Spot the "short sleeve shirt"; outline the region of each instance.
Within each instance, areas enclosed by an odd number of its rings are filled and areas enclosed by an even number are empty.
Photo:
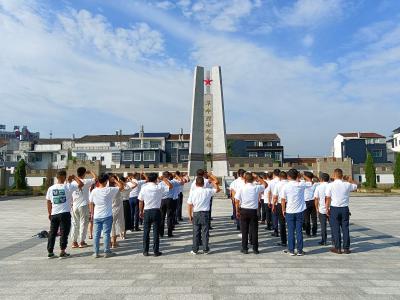
[[[193,205],[193,210],[194,212],[205,211],[209,211],[210,209],[210,204],[211,196],[212,198],[215,194],[217,190],[213,188],[197,187],[195,187],[195,188],[191,190],[188,198],[187,203]]]
[[[287,184],[284,185],[282,193],[282,199],[286,199],[286,213],[298,213],[303,212],[306,208],[304,196],[304,191],[307,186],[307,184],[303,182],[299,182],[290,180]]]
[[[285,180],[281,180],[276,184],[274,189],[272,193],[273,196],[277,196],[278,198],[278,203],[281,203],[283,188],[286,183],[287,185],[288,180],[284,179]]]
[[[82,183],[84,184],[82,188],[79,190],[78,185],[75,181],[70,184],[74,186],[77,188],[72,194],[73,202],[73,206],[75,209],[89,204],[89,190],[91,186],[95,183],[95,179],[81,179]]]
[[[325,201],[326,193],[326,189],[328,185],[328,183],[326,182],[321,182],[315,189],[314,195],[314,199],[316,198],[318,199],[319,207],[319,213],[323,214],[327,214]]]
[[[91,193],[89,198],[90,202],[94,203],[95,207],[94,208],[94,219],[106,218],[112,216],[112,207],[113,199],[119,192],[119,188],[117,187],[106,187],[102,188],[95,188]]]
[[[146,183],[146,181],[144,180],[138,180],[134,179],[133,182],[138,184],[137,185],[137,186],[130,191],[129,197],[132,198],[138,197],[139,194],[141,189],[142,185]]]
[[[345,207],[349,206],[349,202],[350,192],[355,190],[357,189],[357,185],[337,179],[330,183],[329,183],[326,189],[326,195],[327,197],[331,197],[331,201],[330,205],[334,207]]]
[[[165,193],[169,191],[168,187],[164,184],[147,183],[146,185],[142,186],[141,190],[139,194],[139,200],[144,202],[144,210],[153,209],[159,209],[161,206],[161,202]]]
[[[51,215],[54,215],[67,212],[70,212],[71,208],[72,197],[72,193],[78,189],[78,186],[75,186],[69,183],[63,184],[55,184],[50,187],[49,188],[46,195],[46,199],[51,201],[52,207]]]
[[[239,189],[235,195],[235,198],[240,202],[240,206],[241,208],[250,209],[257,209],[258,207],[258,202],[260,194],[260,193],[264,192],[265,189],[263,185],[248,183],[246,183],[243,187]]]

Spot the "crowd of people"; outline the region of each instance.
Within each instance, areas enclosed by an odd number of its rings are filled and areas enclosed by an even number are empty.
[[[116,256],[113,250],[119,247],[118,238],[124,240],[128,231],[143,231],[143,256],[149,256],[150,246],[150,233],[152,229],[153,241],[152,251],[154,256],[161,256],[160,241],[166,231],[168,239],[173,237],[175,228],[182,220],[183,186],[191,180],[187,175],[178,171],[171,173],[165,170],[160,177],[157,173],[133,173],[126,177],[106,173],[98,175],[80,166],[75,175],[67,176],[66,171],[60,170],[57,174],[57,182],[48,189],[46,197],[50,227],[47,249],[49,258],[55,258],[54,249],[56,237],[60,235],[60,258],[71,256],[66,251],[70,234],[72,241],[72,248],[87,248],[86,238],[93,239],[93,258]],[[343,176],[342,169],[335,169],[332,180],[328,174],[323,173],[317,178],[310,172],[299,173],[295,168],[286,172],[278,170],[260,175],[239,169],[236,174],[236,178],[229,186],[233,212],[231,217],[240,233],[242,254],[248,254],[249,242],[255,254],[259,253],[258,238],[259,224],[266,224],[265,229],[272,231],[272,236],[280,237],[279,246],[284,247],[284,253],[301,256],[305,254],[303,250],[303,230],[307,237],[317,236],[317,217],[320,221],[321,233],[320,245],[327,245],[327,223],[331,225],[332,243],[331,253],[350,253],[349,221],[349,194],[358,187],[353,181]],[[202,253],[206,254],[210,253],[209,240],[209,232],[212,228],[211,223],[211,215],[213,196],[221,190],[219,180],[212,173],[199,169],[190,187],[187,203],[189,221],[193,227],[192,254],[197,256],[202,246]],[[100,241],[103,237],[103,256],[100,250]]]

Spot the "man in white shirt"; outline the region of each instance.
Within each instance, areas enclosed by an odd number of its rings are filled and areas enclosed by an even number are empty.
[[[237,230],[240,230],[240,219],[237,215],[236,217],[236,202],[235,195],[239,189],[243,187],[245,185],[245,181],[244,176],[246,172],[244,169],[239,169],[237,172],[237,177],[230,185],[230,194],[232,202],[234,206],[234,218],[236,221]]]
[[[265,230],[271,231],[273,229],[272,212],[272,203],[268,203],[268,192],[266,196],[265,191],[264,194],[264,203],[266,218],[266,225]],[[267,172],[265,176],[263,176],[264,179],[267,183],[269,187],[269,185],[273,178],[273,172]]]
[[[199,247],[201,243],[203,247],[203,253],[208,255],[209,251],[209,214],[211,197],[220,191],[217,178],[211,174],[209,176],[209,182],[212,184],[213,188],[204,187],[204,177],[200,176],[196,178],[196,187],[190,191],[187,203],[188,203],[188,211],[189,219],[193,225],[193,245],[191,253],[195,255],[198,253]]]
[[[329,184],[326,189],[326,202],[327,214],[330,220],[332,230],[333,240],[335,244],[334,247],[330,251],[337,254],[341,254],[341,230],[343,235],[343,253],[347,254],[351,254],[350,247],[349,220],[349,202],[350,192],[357,190],[357,184],[352,180],[348,182],[343,181],[343,171],[340,169],[335,169],[334,174],[334,181]]]
[[[72,204],[72,193],[77,190],[82,188],[83,184],[77,176],[69,176],[66,184],[67,175],[65,170],[61,170],[57,172],[57,183],[49,187],[46,195],[48,215],[50,222],[50,228],[47,247],[48,253],[48,258],[55,258],[54,247],[58,229],[60,229],[60,258],[64,258],[70,255],[65,251],[68,243],[68,236],[70,232],[71,224],[71,215],[70,211]],[[72,180],[76,181],[77,185],[71,185]]]
[[[320,176],[320,183],[316,188],[314,193],[315,205],[316,210],[318,213],[320,223],[321,227],[321,240],[318,245],[326,245],[327,243],[327,213],[325,200],[326,196],[326,189],[329,183],[330,177],[327,173],[322,173]]]
[[[306,206],[306,209],[304,215],[304,224],[305,230],[307,237],[311,237],[311,221],[312,223],[312,236],[316,236],[317,234],[317,212],[315,208],[314,198],[314,194],[316,186],[312,181],[314,177],[313,173],[309,172],[310,171],[305,171],[303,177],[306,182],[310,183],[310,185],[306,187],[304,194]]]
[[[90,216],[89,205],[89,190],[91,186],[95,183],[97,179],[97,175],[92,171],[88,171],[83,167],[79,167],[77,170],[77,175],[80,180],[84,184],[82,188],[75,190],[72,194],[73,201],[72,214],[72,248],[83,248],[87,246],[86,241],[85,243]],[[87,174],[91,175],[93,177],[91,178],[84,179]],[[76,186],[79,185],[75,182],[71,183]]]
[[[258,205],[260,194],[264,191],[268,184],[260,177],[256,174],[253,174],[248,172],[245,175],[245,185],[239,189],[235,195],[236,203],[237,215],[240,219],[240,223],[242,234],[242,247],[241,252],[244,254],[248,254],[248,248],[249,235],[250,233],[251,243],[253,247],[253,254],[259,254],[258,245],[258,218],[257,213]],[[259,182],[256,185],[254,181]]]
[[[282,194],[283,188],[287,183],[288,182],[287,177],[287,173],[283,171],[281,171],[279,177],[280,177],[280,181],[276,184],[273,193],[273,199],[274,207],[276,207],[276,210],[279,222],[279,233],[281,241],[281,242],[276,245],[280,246],[285,247],[287,246],[286,221],[282,209]]]
[[[136,231],[140,231],[139,224],[139,203],[138,196],[140,192],[142,185],[146,183],[146,180],[143,180],[142,177],[146,178],[146,176],[143,171],[141,174],[137,173],[133,173],[132,178],[133,176],[132,183],[136,183],[136,186],[131,186],[132,190],[130,191],[129,198],[130,209],[131,215],[130,214],[131,220],[130,224],[131,226],[131,231],[135,230]]]
[[[299,176],[299,172],[295,169],[291,169],[287,172],[288,182],[283,188],[282,195],[282,210],[287,222],[288,230],[288,251],[284,250],[285,253],[289,253],[292,257],[296,255],[294,251],[295,247],[295,234],[296,232],[297,248],[297,255],[300,256],[304,255],[303,246],[303,236],[302,229],[304,217],[304,212],[306,208],[304,197],[304,191],[306,187],[311,185],[308,183],[298,181]]]
[[[275,237],[279,237],[278,230],[278,216],[276,206],[274,205],[273,196],[273,192],[277,183],[280,181],[279,174],[280,176],[280,170],[276,168],[273,172],[273,179],[269,182],[268,183],[268,187],[265,189],[264,194],[264,199],[268,199],[268,206],[271,208],[272,226],[273,233],[271,235]]]
[[[94,240],[93,247],[94,251],[93,256],[95,258],[99,258],[99,248],[101,232],[103,231],[104,251],[104,257],[107,258],[114,256],[116,254],[111,252],[110,247],[110,236],[113,220],[112,204],[114,196],[116,196],[118,192],[124,190],[125,186],[117,176],[111,174],[117,187],[110,187],[108,183],[111,175],[103,173],[98,178],[99,186],[92,190],[89,197],[91,215],[93,216],[94,230]]]
[[[163,254],[159,251],[159,244],[161,224],[161,212],[160,208],[162,203],[162,199],[165,194],[173,189],[173,186],[168,179],[168,177],[161,177],[162,181],[158,184],[158,176],[155,172],[148,175],[147,183],[143,185],[139,194],[139,201],[140,215],[143,220],[143,255],[148,257],[149,253],[150,233],[151,228],[153,225],[153,252],[156,257]]]
[[[181,189],[185,183],[184,178],[177,174],[170,173],[169,176],[170,181],[173,185],[172,198],[172,211],[171,211],[173,222],[173,230],[175,230],[175,225],[178,225],[179,223],[177,219],[177,214],[179,202],[179,196]]]

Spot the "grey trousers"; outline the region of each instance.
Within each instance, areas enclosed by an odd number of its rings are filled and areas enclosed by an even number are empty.
[[[86,238],[89,221],[90,214],[89,211],[89,207],[90,206],[86,205],[78,208],[73,208],[72,213],[72,225],[71,236],[72,242],[80,242],[78,243],[84,242]]]
[[[203,251],[209,252],[209,225],[210,212],[208,211],[201,211],[199,212],[194,212],[193,215],[193,245],[192,250],[197,253],[199,249],[200,243],[202,241]]]

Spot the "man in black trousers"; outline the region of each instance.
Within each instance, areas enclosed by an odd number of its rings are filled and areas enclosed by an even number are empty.
[[[143,235],[143,255],[148,257],[149,253],[150,231],[152,225],[153,227],[153,241],[154,243],[153,248],[154,256],[159,256],[163,254],[159,250],[159,234],[161,219],[161,212],[160,210],[162,198],[165,193],[173,189],[173,185],[169,181],[167,177],[162,177],[160,183],[158,183],[158,176],[155,172],[148,175],[148,183],[142,187],[138,197],[139,201],[140,217],[144,219],[143,224],[144,224]]]
[[[251,243],[253,247],[253,254],[259,254],[258,245],[258,219],[257,212],[259,199],[260,195],[268,185],[263,179],[256,174],[247,172],[245,175],[245,185],[237,191],[235,195],[236,203],[237,215],[240,219],[240,223],[242,234],[242,247],[241,252],[244,254],[248,254],[248,244],[249,236],[251,239]],[[254,184],[254,180],[258,182],[258,184]]]

